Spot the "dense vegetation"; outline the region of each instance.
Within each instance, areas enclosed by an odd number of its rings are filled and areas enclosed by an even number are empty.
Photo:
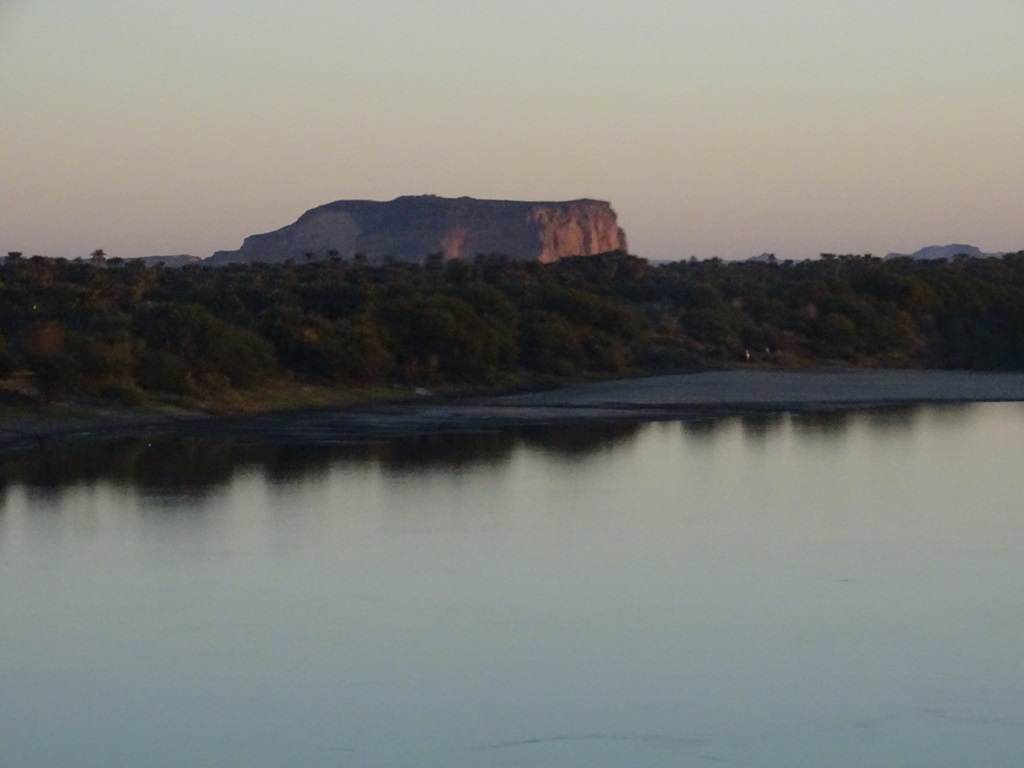
[[[505,386],[738,364],[797,365],[917,366],[969,369],[1024,369],[1024,252],[1000,258],[927,262],[827,255],[817,261],[732,263],[716,260],[655,264],[621,253],[566,259],[550,265],[517,262],[498,256],[447,262],[432,256],[422,265],[395,263],[375,267],[353,260],[170,269],[121,260],[65,260],[9,254],[0,267],[0,379],[29,381],[46,399],[69,393],[99,394],[137,402],[148,391],[202,399],[272,383],[310,383],[345,388],[398,384],[408,386]]]

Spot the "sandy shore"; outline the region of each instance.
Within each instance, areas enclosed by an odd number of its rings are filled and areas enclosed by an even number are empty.
[[[569,387],[547,392],[522,394],[496,399],[503,403],[523,406],[570,407],[594,406],[673,407],[713,406],[731,408],[747,407],[789,409],[921,403],[1005,401],[1024,401],[1024,373],[981,373],[954,371],[861,370],[855,371],[792,371],[732,370],[603,382]]]
[[[570,386],[549,391],[456,400],[426,398],[418,401],[337,409],[311,409],[240,418],[216,418],[190,414],[166,415],[119,411],[56,419],[49,415],[0,417],[0,451],[36,449],[60,442],[92,441],[152,433],[211,434],[246,439],[282,440],[311,443],[374,439],[405,434],[486,430],[518,425],[585,421],[670,420],[759,411],[801,411],[898,405],[965,402],[1024,401],[1024,373],[983,373],[928,371],[798,371],[736,370],[610,381]]]

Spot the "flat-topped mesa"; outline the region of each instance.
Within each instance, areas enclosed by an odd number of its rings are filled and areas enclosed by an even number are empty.
[[[442,253],[445,259],[472,258],[479,254],[501,254],[517,260],[549,262],[565,257],[627,250],[626,233],[618,226],[616,214],[608,202],[585,199],[562,202],[532,202],[449,198],[428,195],[400,197],[388,202],[357,200],[333,202],[308,211],[294,223],[273,232],[246,237],[240,250],[216,252],[207,262],[214,265],[243,262],[282,262],[288,260],[324,259],[335,255],[348,258],[361,253],[373,264],[389,259],[419,262],[431,254]]]

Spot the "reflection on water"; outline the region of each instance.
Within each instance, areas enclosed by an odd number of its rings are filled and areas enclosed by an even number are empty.
[[[241,457],[227,441],[212,439],[204,441],[161,437],[140,437],[87,446],[80,445],[60,446],[41,452],[25,452],[6,457],[0,469],[0,481],[5,485],[20,483],[39,490],[54,490],[76,484],[106,481],[152,489],[156,491],[193,489],[199,490],[225,483],[231,478]]]
[[[458,470],[480,465],[499,463],[507,460],[518,442],[516,436],[509,432],[477,432],[461,435],[454,439],[450,435],[438,434],[419,435],[371,445],[355,447],[346,454],[345,459],[351,461],[372,462],[393,473],[415,472],[438,468]]]
[[[335,445],[152,437],[4,461],[0,536],[0,765],[22,768],[144,766],[444,768],[663,768],[717,763],[766,768],[837,766],[1016,767],[1024,750],[1024,517],[1020,513],[1024,408],[1005,405],[794,414],[759,413],[680,423],[573,425]]]
[[[689,420],[682,422],[683,431],[688,437],[698,439],[712,439],[731,430],[738,424],[746,437],[754,440],[769,438],[790,427],[802,436],[841,439],[852,428],[866,427],[881,432],[911,429],[924,411],[937,415],[944,413],[966,415],[971,407],[968,403],[926,407],[905,405],[852,409],[824,409],[791,413],[772,411],[758,411],[742,414]]]
[[[570,460],[592,454],[605,452],[627,443],[636,437],[640,429],[639,424],[615,422],[590,424],[577,423],[554,426],[525,427],[519,431],[519,436],[524,444],[541,450],[552,457]]]
[[[336,463],[374,463],[389,473],[419,472],[434,469],[462,469],[507,462],[518,446],[527,445],[554,457],[576,458],[610,449],[635,437],[641,426],[634,423],[601,423],[597,424],[540,425],[508,430],[414,435],[380,441],[308,444],[270,440],[235,440],[228,438],[153,435],[105,442],[99,445],[66,445],[44,451],[18,453],[7,458],[0,467],[0,486],[20,483],[40,491],[59,489],[70,485],[108,481],[158,494],[170,493],[201,495],[229,483],[239,472],[260,471],[277,483],[321,475]]]
[[[881,431],[904,430],[911,428],[921,415],[921,409],[913,406],[891,406],[884,408],[872,409],[866,412],[866,423],[870,428]],[[956,410],[964,411],[969,407],[957,403]]]
[[[751,439],[758,440],[768,438],[773,433],[782,428],[788,418],[787,414],[774,412],[748,414],[739,418],[745,436]]]
[[[80,483],[109,481],[156,494],[203,495],[229,483],[239,472],[260,471],[279,483],[322,475],[338,462],[373,463],[389,473],[418,472],[433,469],[464,469],[507,462],[519,446],[529,446],[552,458],[570,460],[613,450],[635,440],[643,425],[631,421],[526,426],[513,429],[457,433],[436,433],[401,437],[385,440],[306,444],[294,441],[153,435],[109,441],[98,445],[57,444],[42,451],[28,451],[6,456],[0,466],[0,487],[19,482],[41,493]],[[934,422],[951,425],[968,422],[973,405],[965,404],[927,406],[898,406],[851,410],[838,409],[796,413],[762,412],[693,419],[680,422],[685,437],[695,441],[713,441],[739,427],[747,440],[763,442],[790,428],[803,439],[842,439],[852,428],[864,427],[873,432],[888,433],[912,430],[924,415]]]

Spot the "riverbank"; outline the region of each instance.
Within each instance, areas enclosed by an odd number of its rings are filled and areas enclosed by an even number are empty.
[[[810,411],[922,404],[1009,401],[1024,402],[1024,373],[981,373],[949,371],[869,370],[847,371],[729,370],[580,384],[539,392],[454,398],[421,396],[416,400],[281,410],[252,415],[225,417],[181,409],[140,409],[121,406],[54,406],[46,408],[9,407],[0,412],[0,451],[33,450],[57,443],[97,441],[150,433],[222,436],[313,443],[379,439],[398,435],[486,430],[532,424],[607,421],[643,421],[693,419],[728,414],[773,411]]]

